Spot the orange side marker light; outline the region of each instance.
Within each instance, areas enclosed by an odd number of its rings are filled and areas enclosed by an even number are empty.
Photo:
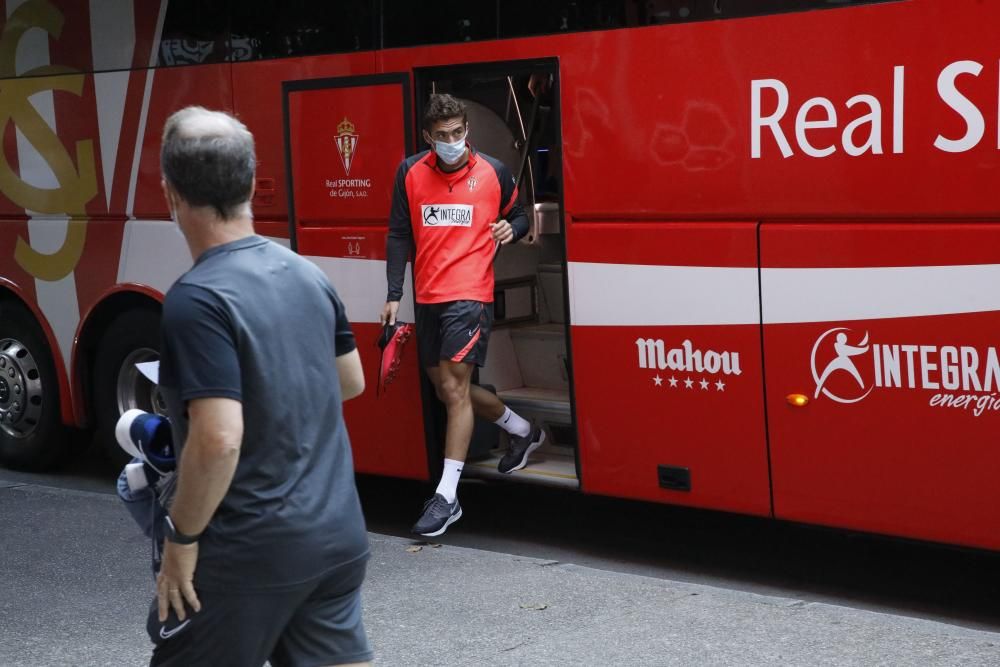
[[[803,407],[807,405],[810,401],[809,397],[803,394],[795,393],[786,396],[786,400],[787,400],[789,404],[795,407]]]

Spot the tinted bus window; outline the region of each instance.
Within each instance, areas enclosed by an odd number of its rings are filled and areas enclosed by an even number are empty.
[[[894,1],[890,0],[628,0],[599,0],[588,2],[581,0],[558,0],[543,3],[536,0],[500,0],[500,37],[511,37],[642,26],[755,16],[780,13],[845,7]]]
[[[202,0],[169,0],[158,51],[158,65],[166,66],[200,64],[222,62],[227,58],[227,29],[228,19],[225,3],[209,2]]]
[[[889,2],[899,0],[756,0],[752,2],[746,2],[739,0],[711,0],[711,2],[699,3],[682,3],[680,4],[710,5],[712,6],[699,8],[703,18],[733,18],[778,13],[805,11],[817,9],[830,9]],[[672,4],[670,3],[655,3],[659,4]],[[710,10],[711,16],[707,15]]]
[[[628,20],[629,14],[635,12],[637,6],[646,3],[618,0],[600,0],[593,2],[586,2],[574,0],[559,0],[551,2],[538,2],[538,0],[500,0],[500,31],[502,37],[516,37],[564,32],[570,32],[611,29],[625,27],[630,24]]]
[[[365,50],[373,49],[376,34],[375,15],[375,0],[355,0],[351,2],[318,2],[306,0],[262,1],[235,1],[231,3],[231,60],[240,61]]]
[[[498,39],[498,6],[496,1],[462,0],[439,0],[420,2],[409,0],[382,0],[382,46],[387,48],[429,44]]]

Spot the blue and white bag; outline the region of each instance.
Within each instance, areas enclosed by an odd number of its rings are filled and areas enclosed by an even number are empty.
[[[176,487],[176,461],[174,453],[170,423],[167,418],[137,410],[129,410],[120,418],[116,428],[116,439],[123,450],[134,457],[125,467],[117,480],[117,492],[131,515],[145,535],[152,540],[152,557],[154,574],[159,571],[164,536],[162,526]]]

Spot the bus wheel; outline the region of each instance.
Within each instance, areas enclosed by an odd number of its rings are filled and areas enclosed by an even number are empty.
[[[132,408],[165,416],[166,409],[158,388],[137,369],[136,364],[159,360],[159,314],[151,310],[132,310],[118,316],[103,334],[96,356],[93,382],[97,445],[118,469],[131,459],[120,447],[115,437],[115,427],[121,415]]]
[[[70,433],[61,420],[59,388],[54,362],[46,338],[31,313],[18,303],[8,301],[0,304],[0,461],[11,467],[29,470],[41,470],[51,466],[66,452]]]

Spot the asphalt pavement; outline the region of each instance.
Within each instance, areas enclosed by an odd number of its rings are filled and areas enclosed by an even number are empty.
[[[584,567],[570,563],[371,534],[373,554],[364,595],[365,618],[379,665],[633,664],[638,665],[1000,665],[1000,634],[951,624],[823,603]],[[143,623],[153,591],[148,545],[113,494],[34,485],[5,474],[0,484],[0,665],[13,667],[59,665],[140,665],[147,662],[151,647]]]

